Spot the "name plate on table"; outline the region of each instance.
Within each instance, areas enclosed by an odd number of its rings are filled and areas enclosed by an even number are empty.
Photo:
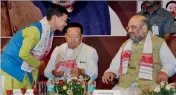
[[[22,94],[21,89],[13,89],[13,95],[22,95],[24,94]],[[24,95],[34,95],[33,93],[33,89],[27,89],[25,94]]]
[[[93,95],[121,95],[120,92],[120,90],[94,90]]]

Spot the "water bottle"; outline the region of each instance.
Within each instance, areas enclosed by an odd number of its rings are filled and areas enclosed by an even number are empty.
[[[96,88],[96,82],[93,77],[90,77],[90,80],[88,82],[88,94],[86,95],[93,95],[93,92]]]
[[[49,77],[49,78],[47,82],[47,92],[48,94],[46,95],[55,95],[55,83],[53,77]]]
[[[126,90],[126,94],[129,95],[138,95],[137,88],[138,90],[138,86],[137,82],[132,82],[129,86],[128,84],[128,88]]]

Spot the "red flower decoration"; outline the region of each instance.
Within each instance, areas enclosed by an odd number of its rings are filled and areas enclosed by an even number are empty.
[[[72,79],[73,82],[77,82],[77,80],[76,79]]]
[[[61,80],[57,83],[60,85],[64,84],[64,82],[65,81]]]
[[[12,95],[13,91],[12,93],[12,90],[6,90],[6,94],[8,95]]]
[[[36,95],[40,94],[39,93],[38,89],[36,88],[33,89],[33,94]]]
[[[22,94],[25,94],[27,89],[25,88],[21,88]]]

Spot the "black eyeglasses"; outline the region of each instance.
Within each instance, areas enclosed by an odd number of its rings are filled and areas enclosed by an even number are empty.
[[[126,27],[127,32],[130,28],[134,30],[138,28],[136,27],[140,27],[141,28],[144,24],[140,26],[133,25],[129,26]]]

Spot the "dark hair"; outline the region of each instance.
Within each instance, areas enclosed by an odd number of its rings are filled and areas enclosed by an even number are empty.
[[[66,27],[64,29],[65,34],[66,33],[68,29],[69,28],[73,27],[77,27],[80,28],[81,32],[82,35],[83,33],[83,27],[80,23],[74,22],[70,22],[72,23],[68,23]]]
[[[146,7],[149,8],[157,7],[160,8],[161,6],[161,1],[152,1],[148,0],[150,4]]]
[[[151,2],[147,1],[143,1],[143,3],[141,5],[141,10],[147,8],[146,4]]]
[[[153,5],[157,5],[161,6],[161,1],[157,0],[155,1],[153,1]]]
[[[68,11],[66,10],[67,9],[59,5],[53,4],[51,4],[51,5],[48,9],[46,14],[47,20],[51,20],[52,16],[55,15],[59,17],[64,15],[62,14],[67,14],[68,16]]]
[[[168,5],[171,3],[175,3],[176,5],[176,1],[169,1],[168,3],[167,1],[166,8],[167,10]]]

